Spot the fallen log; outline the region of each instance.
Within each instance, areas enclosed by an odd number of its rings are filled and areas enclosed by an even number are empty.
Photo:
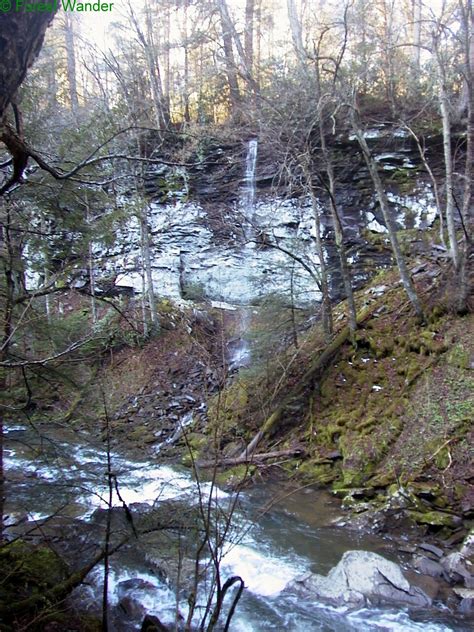
[[[248,455],[231,458],[227,458],[210,461],[198,462],[198,466],[204,469],[215,467],[226,467],[244,464],[257,464],[260,462],[270,460],[276,458],[287,457],[294,458],[306,456],[306,450],[300,447],[297,448],[257,454],[248,453]]]
[[[351,333],[349,327],[345,326],[335,335],[333,339],[312,362],[309,368],[299,380],[299,385],[282,402],[263,423],[261,428],[256,434],[238,458],[243,459],[242,463],[248,461],[252,453],[263,438],[272,434],[277,427],[286,408],[293,403],[300,401],[309,385],[314,389],[321,379],[327,368],[339,352],[342,346],[350,339]],[[357,324],[360,325],[369,319],[377,306],[376,301],[374,303],[364,308],[357,318]]]

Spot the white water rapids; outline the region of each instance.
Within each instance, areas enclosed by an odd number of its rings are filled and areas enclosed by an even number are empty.
[[[468,629],[433,611],[413,620],[405,610],[367,608],[351,611],[346,608],[334,608],[318,603],[307,603],[283,590],[290,580],[310,569],[320,571],[336,564],[344,550],[369,546],[363,538],[335,527],[317,528],[307,524],[290,510],[276,506],[252,525],[251,517],[256,515],[269,490],[262,490],[260,498],[249,493],[241,494],[228,541],[224,546],[221,567],[223,579],[238,574],[245,582],[245,589],[230,628],[233,632],[263,632],[269,630],[296,632],[338,632],[362,630],[445,632]],[[9,429],[6,438],[7,504],[11,524],[27,516],[29,528],[35,522],[44,524],[43,519],[54,514],[86,525],[94,521],[94,512],[107,506],[106,455],[104,449],[87,443],[87,437],[68,434],[57,440],[54,431],[35,432],[30,428],[18,426]],[[138,503],[157,508],[165,501],[180,499],[190,506],[211,494],[213,508],[224,513],[235,500],[234,496],[206,482],[200,483],[199,490],[189,471],[156,462],[133,460],[114,452],[111,465],[119,483],[120,499],[114,494],[114,505]],[[186,614],[187,604],[182,595],[177,598],[172,585],[141,563],[124,562],[113,556],[109,585],[110,607],[117,610],[125,598],[141,605],[136,618],[115,619],[114,630],[121,632],[138,630],[143,612],[157,615],[164,623],[174,624],[177,605],[182,615]],[[102,567],[98,567],[89,575],[89,585],[79,593],[83,604],[100,602]],[[316,502],[316,497],[308,494],[306,503]],[[147,551],[158,559],[162,551]]]

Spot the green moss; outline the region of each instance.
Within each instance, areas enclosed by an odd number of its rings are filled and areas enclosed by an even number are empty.
[[[223,391],[211,399],[208,410],[208,416],[210,424],[210,428],[217,430],[226,432],[235,428],[242,428],[244,425],[243,420],[247,421],[246,416],[247,406],[249,402],[247,383],[241,379],[226,387]]]
[[[186,445],[187,449],[182,456],[182,464],[186,467],[192,467],[193,463],[200,459],[203,452],[209,445],[209,436],[199,433],[186,432]]]
[[[437,468],[441,470],[444,470],[449,466],[450,462],[450,454],[447,448],[443,448],[445,449],[440,450],[437,454],[434,461]]]
[[[135,427],[132,431],[128,432],[128,438],[136,445],[142,446],[148,443],[153,443],[157,441],[156,437],[153,434],[150,429],[147,428],[142,425],[138,425],[140,426]]]
[[[43,593],[61,583],[67,577],[67,569],[65,564],[59,556],[49,548],[35,547],[20,540],[4,546],[0,550],[0,619],[1,617],[2,607],[39,593]]]
[[[467,369],[470,368],[470,362],[471,360],[469,351],[465,348],[463,344],[459,343],[452,348],[447,357],[447,362],[452,366],[463,369]]]
[[[235,488],[240,486],[252,477],[256,470],[256,466],[243,464],[235,467],[229,468],[224,471],[217,474],[216,479],[217,484],[222,487],[228,487]]]
[[[333,445],[337,438],[341,433],[341,427],[345,424],[341,418],[340,423],[326,425],[318,429],[318,443],[325,446],[329,446]]]
[[[354,426],[355,429],[359,431],[365,429],[373,427],[376,423],[376,419],[373,416],[369,415],[364,419]]]
[[[330,483],[336,479],[339,473],[338,468],[331,464],[322,464],[318,463],[313,460],[308,460],[303,462],[302,462],[298,469],[299,476],[300,476],[306,481],[325,485]]]
[[[438,527],[446,527],[453,528],[458,526],[459,522],[456,517],[452,514],[444,512],[436,511],[420,512],[422,511],[407,511],[409,517],[419,524],[428,525]]]

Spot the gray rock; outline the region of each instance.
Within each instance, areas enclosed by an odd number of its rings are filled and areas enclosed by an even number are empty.
[[[445,570],[448,577],[451,581],[456,582],[464,581],[467,585],[472,583],[474,567],[472,563],[461,551],[456,551],[440,559],[440,562]]]
[[[474,613],[474,590],[456,587],[452,589],[456,595],[461,599],[458,609],[461,613],[470,615]]]
[[[432,577],[439,578],[444,577],[445,571],[442,565],[438,562],[421,555],[419,556],[415,556],[413,560],[413,565],[416,570],[425,575]]]
[[[443,555],[443,550],[440,548],[434,545],[427,543],[420,543],[417,548],[423,549],[423,550],[433,554],[438,558],[441,558]]]
[[[345,604],[360,606],[370,604],[393,603],[423,607],[432,604],[432,598],[421,587],[412,585],[406,578],[398,565],[375,553],[364,551],[348,551],[343,556],[340,562],[329,573],[326,577],[316,574],[308,573],[294,580],[287,585],[288,590],[306,598],[320,599],[339,606]]]
[[[465,558],[470,558],[474,563],[474,530],[466,537],[464,541],[460,551],[461,555]]]

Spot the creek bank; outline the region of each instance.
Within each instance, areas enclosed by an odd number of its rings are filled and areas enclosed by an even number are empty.
[[[277,359],[246,373],[244,369],[208,406],[208,427],[200,426],[201,446],[197,446],[197,456],[212,453],[216,463],[222,462],[222,479],[238,485],[250,475],[271,477],[272,462],[252,460],[252,449],[258,437],[258,453],[281,455],[273,470],[302,483],[330,487],[341,499],[349,515],[339,524],[391,535],[403,545],[407,535],[415,548],[424,544],[442,549],[444,558],[456,552],[451,547],[461,543],[472,528],[474,515],[471,448],[474,438],[472,424],[474,413],[474,316],[455,317],[449,310],[450,291],[443,263],[434,258],[413,262],[411,270],[426,304],[428,318],[423,327],[415,324],[394,271],[383,272],[355,296],[359,313],[368,308],[370,315],[357,332],[354,346],[344,339],[335,356],[319,375],[310,372],[326,349],[316,326],[299,338],[299,347],[279,354]],[[450,577],[440,560],[418,550],[412,566],[427,576],[454,586],[447,599],[452,610],[471,611],[472,568],[465,564],[466,579]],[[206,432],[212,433],[219,429],[220,453],[205,440]],[[228,469],[224,465],[247,455],[247,464]],[[344,304],[335,308],[336,323],[342,323]],[[342,324],[338,324],[336,336],[342,335]]]

